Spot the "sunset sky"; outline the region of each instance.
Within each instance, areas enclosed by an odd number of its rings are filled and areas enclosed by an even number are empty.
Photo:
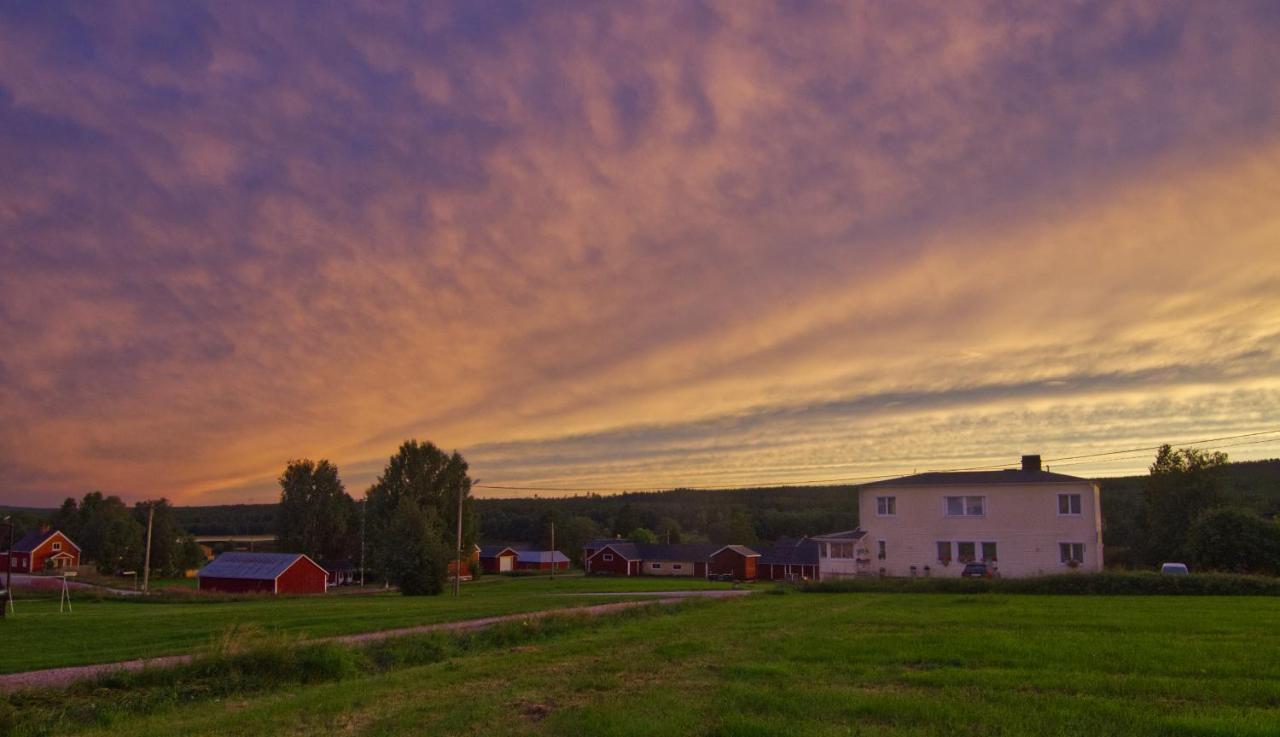
[[[414,436],[462,452],[483,484],[595,490],[799,482],[1014,462],[1022,452],[1054,458],[1280,429],[1280,4],[1273,2],[594,3],[0,2],[0,503],[49,506],[91,490],[195,504],[274,500],[277,477],[290,457],[330,458],[359,496],[401,441]],[[1143,451],[1054,468],[1084,476],[1142,472],[1155,454]],[[1235,460],[1280,456],[1280,433],[1219,442]]]

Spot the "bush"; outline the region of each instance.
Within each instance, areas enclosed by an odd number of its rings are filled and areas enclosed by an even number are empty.
[[[812,593],[932,593],[965,594],[988,593],[1065,595],[1216,595],[1239,596],[1280,596],[1280,578],[1213,573],[1184,575],[1167,575],[1149,572],[1105,572],[1090,574],[1066,574],[1027,578],[985,579],[941,578],[857,578],[801,584],[799,590]]]
[[[1249,509],[1224,507],[1208,510],[1195,520],[1190,530],[1188,544],[1193,563],[1199,568],[1244,573],[1262,573],[1274,575],[1280,572],[1280,525],[1265,520]]]

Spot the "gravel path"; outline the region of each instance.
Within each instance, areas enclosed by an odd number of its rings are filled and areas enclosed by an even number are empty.
[[[649,592],[645,595],[659,598],[626,601],[581,607],[572,607],[528,612],[400,628],[316,639],[317,642],[334,642],[346,644],[368,642],[414,634],[437,631],[457,632],[481,629],[505,622],[538,619],[564,614],[596,616],[651,604],[673,604],[692,598],[730,598],[751,594],[749,590]],[[39,670],[0,675],[0,694],[28,689],[64,687],[78,681],[90,679],[107,673],[121,671],[138,671],[150,668],[166,668],[188,663],[195,657],[191,653],[153,658]]]

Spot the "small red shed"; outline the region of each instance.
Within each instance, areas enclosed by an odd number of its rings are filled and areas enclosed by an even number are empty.
[[[328,572],[304,554],[275,553],[226,552],[198,571],[198,588],[203,591],[216,591],[236,593],[258,592],[276,594],[311,594],[326,593],[328,581]]]
[[[479,556],[479,562],[483,571],[487,573],[504,573],[516,570],[516,564],[520,552],[510,546],[493,545],[495,546],[481,546]]]
[[[25,535],[13,545],[12,551],[0,551],[0,572],[8,571],[11,560],[14,573],[39,573],[47,568],[52,569],[74,568],[80,564],[80,548],[59,530],[51,530],[46,526],[39,530],[31,532]]]
[[[742,545],[729,545],[721,548],[709,556],[709,571],[711,575],[731,575],[735,580],[752,581],[757,578],[757,563],[761,555]]]

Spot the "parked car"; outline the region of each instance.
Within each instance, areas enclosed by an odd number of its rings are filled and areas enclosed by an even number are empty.
[[[965,565],[961,573],[961,577],[968,578],[988,578],[993,577],[993,572],[991,567],[986,562],[972,562]]]
[[[1167,562],[1162,564],[1160,571],[1162,574],[1185,575],[1189,573],[1188,567],[1186,564],[1174,562]]]

